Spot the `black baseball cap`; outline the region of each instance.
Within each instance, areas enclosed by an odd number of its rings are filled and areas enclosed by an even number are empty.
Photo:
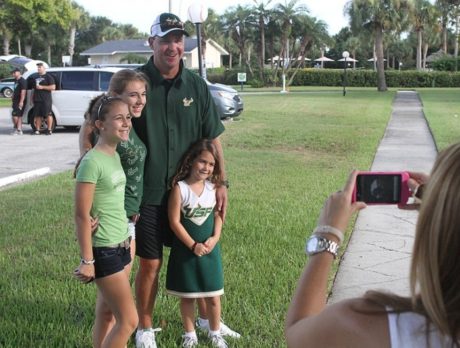
[[[173,31],[181,31],[184,35],[189,36],[189,34],[185,31],[184,27],[184,23],[181,21],[179,17],[171,13],[162,13],[156,18],[151,27],[151,36],[153,37],[157,36],[162,37]]]

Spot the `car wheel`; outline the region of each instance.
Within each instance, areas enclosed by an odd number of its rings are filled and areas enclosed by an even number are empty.
[[[3,89],[2,93],[5,98],[11,98],[13,94],[13,90],[7,87]]]

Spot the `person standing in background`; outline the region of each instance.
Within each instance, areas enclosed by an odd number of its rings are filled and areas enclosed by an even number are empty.
[[[47,135],[51,135],[53,127],[52,104],[52,99],[51,92],[56,89],[55,81],[53,77],[46,73],[46,68],[40,61],[37,65],[38,76],[35,79],[35,83],[33,87],[33,96],[32,98],[34,106],[34,115],[35,135],[39,135],[43,117],[46,118],[47,126]]]
[[[12,99],[12,115],[14,130],[12,135],[23,135],[22,126],[22,119],[25,102],[26,98],[27,84],[26,80],[23,78],[21,72],[19,68],[12,69],[12,74],[15,80],[14,91]]]

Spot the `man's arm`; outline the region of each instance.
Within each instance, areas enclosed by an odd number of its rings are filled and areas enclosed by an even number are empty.
[[[216,188],[216,208],[220,213],[223,223],[225,220],[226,212],[228,201],[227,190],[226,186],[223,185]],[[223,150],[219,137],[215,138],[212,141],[215,146],[217,150],[217,154],[221,169],[222,179],[227,180],[228,179],[226,175],[225,168],[225,163],[224,159]]]

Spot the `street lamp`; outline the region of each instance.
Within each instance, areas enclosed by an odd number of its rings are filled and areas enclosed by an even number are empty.
[[[202,51],[201,42],[201,24],[207,19],[208,13],[208,9],[203,4],[199,3],[194,3],[189,7],[188,12],[188,16],[190,21],[196,25],[197,37],[198,55],[199,71],[199,75],[203,78],[205,78],[203,71],[203,62],[202,64],[203,59],[201,51]]]
[[[342,54],[342,56],[344,60],[344,70],[343,87],[343,96],[347,95],[346,94],[346,75],[347,63],[348,65],[347,60],[349,57],[349,53],[348,51],[344,51]]]

